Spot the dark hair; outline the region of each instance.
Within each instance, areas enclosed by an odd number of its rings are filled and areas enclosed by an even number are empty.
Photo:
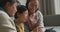
[[[17,7],[17,11],[15,15],[15,18],[18,18],[17,13],[20,13],[21,14],[27,10],[29,10],[25,7],[27,6],[22,5],[18,5]]]
[[[31,0],[27,0],[26,5],[26,6],[28,10],[28,5],[30,1]]]
[[[0,7],[4,7],[7,2],[8,2],[12,5],[14,5],[12,4],[18,1],[16,0],[0,0]]]

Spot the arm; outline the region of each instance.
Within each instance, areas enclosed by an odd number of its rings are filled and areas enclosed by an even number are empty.
[[[33,32],[44,32],[45,30],[43,20],[43,16],[40,11],[37,11],[38,23],[37,24],[38,26],[31,31]]]
[[[0,32],[16,32],[16,29],[15,31],[14,27],[9,19],[8,15],[4,14],[5,13],[0,13]]]
[[[39,16],[38,25],[40,26],[37,27],[40,32],[44,32],[45,30],[43,20],[43,16],[41,12],[39,10],[38,13],[38,18]]]

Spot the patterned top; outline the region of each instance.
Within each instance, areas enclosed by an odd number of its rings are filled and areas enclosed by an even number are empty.
[[[28,21],[29,21],[29,26],[31,31],[32,29],[36,28],[38,25],[39,27],[44,27],[44,24],[43,24],[43,16],[39,10],[35,14],[35,16],[33,15],[32,14],[30,15],[31,19],[28,18]],[[33,20],[37,20],[37,21],[33,21]],[[37,22],[34,24],[34,22]],[[32,18],[34,19],[32,20]],[[32,17],[31,16],[32,15]],[[34,18],[33,17],[34,17]],[[32,22],[33,22],[33,23]]]

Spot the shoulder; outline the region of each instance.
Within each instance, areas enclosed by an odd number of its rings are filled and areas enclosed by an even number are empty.
[[[3,11],[0,11],[0,18],[5,18],[3,19],[8,18],[9,18],[8,14]]]
[[[0,25],[1,27],[0,28],[5,29],[9,29],[7,30],[12,29],[11,31],[12,31],[16,30],[15,25],[13,21],[9,16],[8,14],[3,11],[0,11]]]
[[[36,13],[38,16],[39,17],[43,17],[43,13],[42,15],[41,11],[38,10]]]
[[[8,16],[8,14],[3,11],[0,11],[0,21],[2,24],[3,22],[7,22],[9,20],[10,17]],[[2,21],[2,22],[1,21]]]
[[[38,14],[42,14],[41,11],[38,10],[36,13]]]

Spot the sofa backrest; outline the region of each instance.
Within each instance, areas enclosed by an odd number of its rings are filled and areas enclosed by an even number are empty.
[[[60,15],[55,15],[51,16],[44,16],[44,25],[47,26],[60,26]]]

